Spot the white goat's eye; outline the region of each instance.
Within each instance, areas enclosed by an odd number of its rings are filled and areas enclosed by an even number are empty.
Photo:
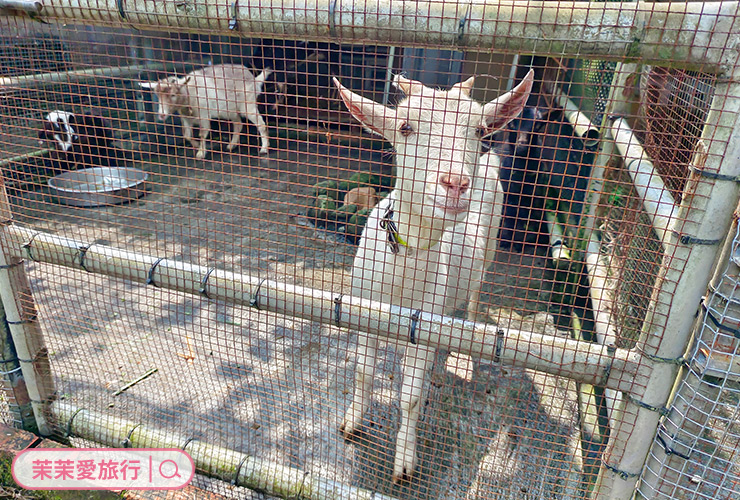
[[[480,138],[485,136],[487,129],[483,126],[478,126],[476,129],[476,136]]]
[[[404,122],[399,128],[400,133],[404,136],[409,136],[414,131],[411,125],[410,125],[406,122]]]

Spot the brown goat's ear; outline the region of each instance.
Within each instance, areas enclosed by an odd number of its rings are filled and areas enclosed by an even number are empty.
[[[347,89],[334,77],[333,82],[338,89],[340,97],[352,115],[369,131],[384,136],[387,140],[392,140],[395,132],[397,119],[394,110],[386,107],[371,100],[361,96]]]
[[[485,130],[484,137],[492,133],[505,127],[508,123],[519,115],[524,108],[531,92],[534,80],[534,71],[530,70],[519,85],[510,91],[502,95],[484,106],[483,114],[482,125]]]
[[[469,97],[473,87],[474,83],[475,77],[471,77],[466,80],[453,85],[452,89],[459,89],[460,93],[465,96]]]
[[[421,94],[424,86],[421,82],[413,80],[408,79],[399,74],[394,77],[393,82],[394,86],[401,90],[406,96],[410,96],[416,94]]]

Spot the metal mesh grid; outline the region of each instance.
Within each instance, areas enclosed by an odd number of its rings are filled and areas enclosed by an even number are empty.
[[[645,405],[663,403],[640,399],[650,386],[650,367],[668,343],[674,295],[699,256],[681,236],[702,235],[716,178],[691,174],[691,166],[717,173],[736,119],[730,90],[712,73],[735,61],[714,38],[704,49],[706,64],[679,45],[644,37],[635,56],[647,64],[684,65],[691,71],[650,66],[641,73],[611,61],[579,59],[580,50],[592,57],[619,59],[624,40],[617,31],[596,41],[580,27],[583,11],[594,16],[601,7],[544,11],[531,3],[525,23],[513,12],[508,22],[478,23],[478,6],[429,3],[429,12],[415,11],[428,24],[414,36],[385,14],[348,23],[339,13],[328,24],[331,37],[319,38],[300,5],[278,32],[239,16],[236,31],[252,28],[251,39],[210,33],[221,16],[185,1],[172,26],[198,28],[184,33],[130,29],[103,6],[77,13],[111,25],[94,27],[53,21],[71,14],[60,7],[47,11],[48,26],[19,18],[5,19],[0,90],[0,147],[5,183],[17,228],[3,234],[7,254],[24,258],[52,371],[45,389],[55,394],[51,427],[59,437],[73,431],[99,444],[117,445],[136,434],[134,426],[164,431],[181,448],[202,442],[263,460],[263,476],[239,483],[278,496],[310,496],[306,478],[319,478],[393,498],[581,498],[596,494],[596,475],[625,474],[619,467]],[[500,153],[503,217],[497,252],[487,257],[477,321],[491,325],[482,343],[456,355],[455,341],[435,354],[421,391],[414,468],[396,484],[391,481],[402,414],[404,341],[382,342],[373,360],[372,398],[358,432],[346,439],[339,431],[356,387],[355,373],[364,336],[341,322],[353,321],[351,267],[371,206],[388,194],[403,174],[390,142],[368,132],[349,111],[331,77],[356,94],[394,109],[405,93],[390,83],[395,73],[443,89],[477,74],[471,97],[486,103],[519,83],[532,67],[536,83],[521,115],[482,145]],[[255,75],[273,69],[256,104],[271,134],[269,152],[261,155],[258,131],[248,120],[240,144],[229,152],[230,123],[215,119],[204,160],[184,138],[183,116],[196,114],[191,103],[163,123],[157,120],[158,93],[139,84],[223,64],[245,64]],[[146,188],[124,203],[93,207],[65,205],[47,182],[51,176],[85,167],[123,165],[147,172]],[[39,151],[38,136],[55,110],[102,118],[105,142],[61,152],[52,136]],[[272,282],[328,291],[339,302],[322,313],[323,323],[307,318],[306,304],[280,302]],[[733,478],[737,415],[726,415],[714,439],[729,439],[721,458],[701,461],[706,467],[726,466],[713,484]],[[428,296],[415,302],[390,296],[386,303],[465,319],[464,303],[441,310]],[[544,348],[561,341],[565,355],[588,352],[589,375],[578,374]],[[280,492],[267,483],[286,466],[309,474]],[[657,178],[666,184],[657,207],[644,209],[645,188]],[[640,140],[655,168],[639,178],[629,172],[646,166],[631,148]],[[245,491],[201,478],[198,486],[236,497]],[[403,339],[413,327],[424,337],[429,317],[405,318]],[[656,4],[636,12],[648,24],[665,9]],[[606,279],[596,286],[589,256],[597,257]],[[138,12],[126,12],[125,22],[158,24]],[[483,14],[505,18],[510,6],[488,6]],[[634,12],[629,4],[616,4],[602,16]],[[623,116],[635,131],[624,142],[618,118]],[[667,228],[653,220],[676,203]],[[169,270],[207,269],[194,280]],[[576,104],[589,124],[575,118],[562,99]],[[254,282],[228,281],[223,271],[255,278]],[[228,474],[202,466],[202,473],[229,481]],[[438,133],[453,143],[456,129],[443,127]],[[569,58],[522,55],[537,52],[570,54]],[[119,394],[113,392],[145,374],[150,375]],[[492,53],[487,42],[493,23],[497,36]],[[594,289],[609,299],[598,311]],[[39,73],[62,72],[40,85]],[[533,33],[538,29],[561,34],[547,39]],[[710,111],[713,97],[730,103]],[[454,339],[464,323],[450,323]],[[719,22],[713,31],[735,33]],[[431,154],[421,161],[439,163]]]

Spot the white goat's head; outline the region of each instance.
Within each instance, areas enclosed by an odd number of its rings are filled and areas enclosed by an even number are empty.
[[[159,104],[158,109],[158,118],[163,121],[170,115],[180,110],[182,106],[187,105],[188,101],[187,96],[183,94],[182,90],[191,79],[191,75],[180,78],[172,76],[155,82],[139,82],[139,85],[144,88],[153,90],[157,96]]]
[[[518,86],[483,106],[469,97],[475,81],[472,77],[455,85],[448,91],[436,90],[425,86],[420,82],[396,76],[393,83],[407,96],[394,108],[389,108],[352,92],[333,79],[343,101],[353,116],[369,130],[386,138],[394,146],[399,177],[395,189],[413,193],[414,207],[423,217],[454,220],[467,211],[470,201],[470,190],[475,179],[483,138],[504,127],[522,111],[531,91],[534,75],[531,70]]]

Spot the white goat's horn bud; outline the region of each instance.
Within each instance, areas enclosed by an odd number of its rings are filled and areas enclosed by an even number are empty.
[[[464,81],[457,83],[452,87],[460,90],[461,94],[465,95],[465,96],[469,97],[473,87],[475,78],[471,76],[471,77]]]
[[[417,93],[421,93],[421,89],[423,88],[423,84],[417,81],[408,79],[400,75],[396,75],[393,82],[395,86],[408,96]]]

